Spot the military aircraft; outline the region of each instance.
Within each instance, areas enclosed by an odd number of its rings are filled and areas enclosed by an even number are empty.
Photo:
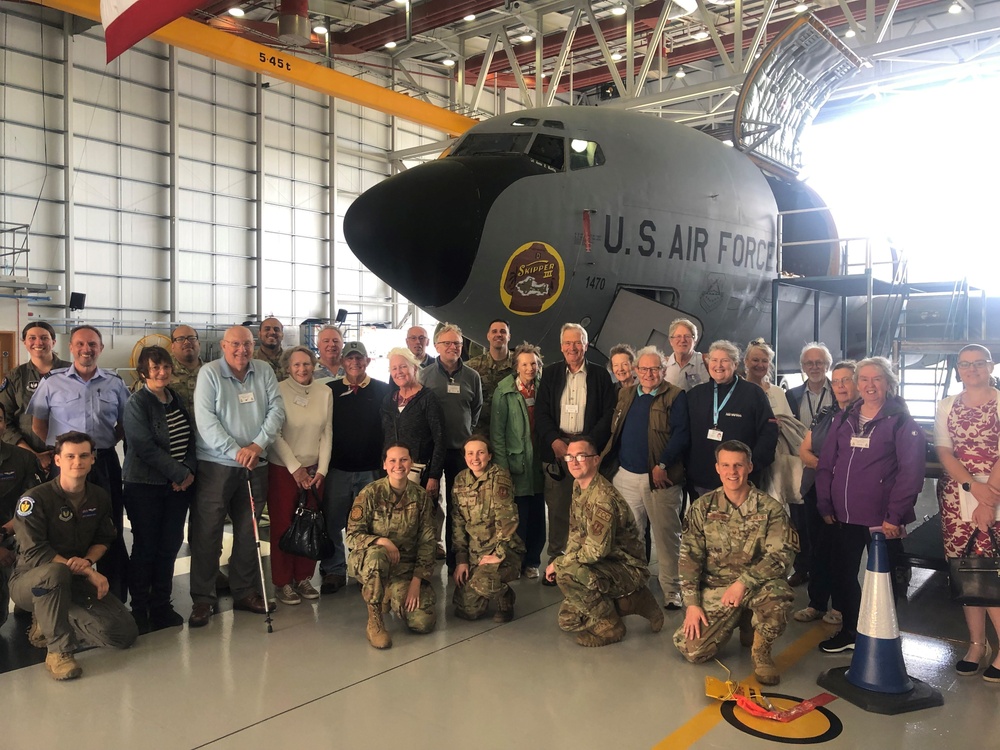
[[[732,148],[708,134],[649,115],[602,107],[553,107],[497,116],[468,130],[442,157],[386,179],[357,198],[344,217],[345,240],[364,265],[400,293],[438,319],[459,323],[474,339],[496,318],[510,319],[515,341],[531,340],[554,358],[563,322],[581,323],[588,331],[593,348],[604,354],[616,343],[655,344],[668,352],[667,327],[677,316],[695,320],[707,341],[721,337],[742,343],[771,331],[772,283],[779,271],[778,211],[824,206],[820,197],[794,175],[798,135],[839,82],[861,63],[820,23],[804,16],[796,33],[782,33],[757,60],[741,95],[738,148]],[[834,274],[839,262],[835,228],[828,212],[792,215],[783,224],[781,270],[807,276]],[[813,315],[799,315],[794,305],[783,306],[801,327],[800,344],[813,339]],[[838,325],[841,317],[829,308],[823,319]],[[805,306],[808,295],[799,291],[797,299]],[[804,47],[812,56],[802,63]],[[805,84],[801,69],[812,75]]]

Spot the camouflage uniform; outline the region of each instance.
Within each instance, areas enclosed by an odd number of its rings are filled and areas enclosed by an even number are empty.
[[[36,453],[48,451],[45,444],[32,430],[32,417],[26,413],[26,408],[38,385],[44,377],[30,360],[14,368],[0,384],[0,402],[6,415],[7,428],[2,435],[2,441],[17,446],[22,440]],[[52,371],[69,367],[72,363],[54,356]]]
[[[599,623],[618,620],[614,600],[635,592],[645,585],[649,578],[644,549],[632,511],[611,483],[598,473],[584,491],[574,481],[568,540],[565,553],[553,561],[557,583],[565,597],[558,615],[559,627],[565,631],[591,630]]]
[[[752,487],[749,496],[738,508],[728,501],[722,487],[697,499],[686,513],[681,543],[679,566],[683,604],[687,606],[701,606],[709,623],[703,626],[700,639],[687,640],[682,626],[673,635],[674,644],[689,661],[697,663],[711,659],[728,640],[746,610],[752,612],[753,628],[770,641],[783,633],[795,596],[783,577],[798,547],[798,536],[790,524],[784,506],[777,500]],[[739,579],[747,588],[741,607],[726,607],[721,604],[721,598],[728,587]]]
[[[200,357],[195,367],[189,368],[173,357],[173,375],[169,386],[177,393],[192,419],[194,418],[194,406],[193,397],[199,371],[204,363]]]
[[[354,501],[347,523],[347,543],[351,551],[348,560],[349,573],[361,582],[363,599],[372,606],[388,602],[391,608],[413,631],[423,633],[431,631],[436,623],[435,594],[430,582],[434,566],[436,546],[432,504],[426,492],[417,484],[409,482],[402,498],[396,500],[386,476],[366,486]],[[413,577],[421,578],[420,599],[414,612],[405,612],[405,600],[408,587]],[[386,550],[375,543],[382,537],[388,538],[399,549],[399,562],[391,564]]]
[[[462,471],[455,480],[452,509],[453,523],[453,543],[457,564],[470,564],[470,575],[465,584],[454,591],[453,603],[467,618],[475,619],[485,615],[491,600],[496,601],[509,594],[510,588],[506,583],[518,578],[525,547],[515,532],[518,525],[518,512],[513,500],[513,488],[510,476],[506,470],[492,462],[482,476],[477,479],[470,470]],[[479,559],[490,554],[500,557],[501,563],[480,565]]]
[[[270,357],[263,347],[257,346],[254,351],[253,359],[265,362],[271,367],[277,380],[280,382],[288,377],[288,373],[280,366],[280,360],[284,350],[280,348],[274,358]]]
[[[475,432],[486,436],[490,436],[490,423],[492,400],[496,389],[501,380],[514,371],[514,363],[513,354],[509,352],[506,358],[499,361],[494,361],[488,348],[483,354],[469,359],[466,364],[480,374],[482,388],[483,404]]]

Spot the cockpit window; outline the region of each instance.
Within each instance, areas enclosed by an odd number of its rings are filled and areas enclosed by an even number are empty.
[[[576,170],[599,166],[605,163],[605,158],[600,146],[596,142],[579,139],[572,139],[570,142],[570,169]]]
[[[565,129],[564,125],[561,121],[551,120],[545,120],[543,123],[543,127],[563,130]]]
[[[565,147],[564,138],[550,135],[538,134],[532,144],[528,154],[530,158],[538,163],[555,171],[563,171],[565,167]]]
[[[535,127],[538,123],[538,118],[523,117],[517,119],[512,123],[514,126],[525,127]]]
[[[521,132],[519,133],[480,133],[468,134],[452,151],[450,156],[466,156],[510,153],[519,154],[524,153],[531,138],[531,132]]]

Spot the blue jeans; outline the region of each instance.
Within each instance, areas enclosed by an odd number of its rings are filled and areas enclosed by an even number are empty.
[[[325,483],[322,509],[325,517],[328,535],[334,544],[335,550],[332,556],[321,561],[320,566],[321,575],[333,574],[346,576],[346,553],[343,535],[347,517],[354,500],[363,488],[375,480],[375,471],[351,472],[330,468]]]

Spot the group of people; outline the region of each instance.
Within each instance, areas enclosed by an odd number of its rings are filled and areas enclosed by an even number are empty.
[[[664,610],[685,612],[672,642],[692,663],[711,659],[738,628],[762,685],[780,680],[770,649],[790,618],[838,623],[841,630],[819,646],[831,654],[854,648],[860,604],[859,564],[873,528],[885,532],[900,594],[906,593],[901,538],[923,484],[925,437],[898,396],[896,377],[885,358],[837,362],[822,343],[809,343],[800,354],[805,383],[787,392],[772,382],[774,351],[761,339],[745,350],[723,339],[699,353],[697,324],[680,318],[669,325],[670,357],[655,347],[612,347],[607,370],[589,359],[587,329],[569,322],[560,329],[561,361],[543,368],[541,349],[527,342],[511,350],[509,323],[491,321],[484,354],[463,362],[463,333],[453,324],[408,329],[404,346],[388,352],[390,384],[369,377],[367,348],[331,325],[318,332],[316,347],[283,347],[284,326],[271,317],[261,323],[258,339],[243,325],[225,331],[219,360],[203,362],[197,331],[184,325],[171,332],[171,348],[146,347],[137,358],[141,387],[130,395],[117,375],[96,366],[103,346],[99,330],[84,325],[70,331],[71,364],[54,357],[55,332],[46,322],[31,322],[21,334],[31,359],[0,385],[0,405],[8,417],[3,460],[25,466],[23,482],[7,485],[4,536],[14,530],[20,548],[10,587],[15,604],[32,612],[31,642],[48,648],[47,668],[57,680],[81,674],[72,652],[80,645],[128,646],[142,632],[184,624],[171,604],[173,565],[189,521],[191,628],[208,625],[227,586],[237,609],[264,615],[276,606],[261,589],[254,532],[266,503],[274,543],[288,527],[298,504],[314,503],[323,510],[334,553],[317,563],[271,546],[271,577],[278,602],[290,606],[338,592],[354,576],[368,609],[367,638],[375,649],[392,646],[383,614],[391,610],[415,633],[429,632],[436,624],[435,562],[442,559],[455,586],[452,602],[457,618],[512,620],[518,577],[558,587],[564,597],[557,623],[583,646],[605,646],[623,639],[627,614],[641,615],[659,632],[665,617],[648,584],[651,542]],[[942,403],[934,440],[948,475],[939,485],[948,554],[961,554],[974,530],[991,528],[1000,491],[997,449],[1000,428],[990,352],[974,345],[957,358],[963,395]],[[966,608],[971,644],[957,671],[975,674],[988,659],[985,617],[1000,625],[1000,610]],[[228,577],[219,567],[226,518],[233,524]],[[809,605],[793,614],[793,586],[808,583]],[[130,518],[133,543],[129,557],[122,533],[123,508]],[[1000,681],[1000,665],[993,663],[983,678]],[[125,439],[124,467],[119,466],[115,445]]]

